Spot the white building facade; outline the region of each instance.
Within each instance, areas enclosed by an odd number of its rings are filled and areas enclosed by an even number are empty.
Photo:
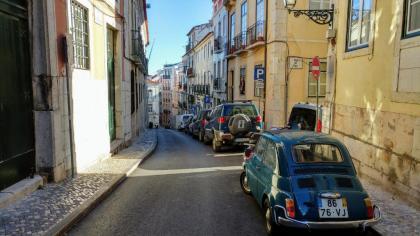
[[[148,122],[149,128],[151,124],[154,128],[155,127],[159,126],[159,122],[160,104],[160,100],[161,86],[159,82],[160,81],[155,81],[151,79],[146,82],[147,86],[148,106],[147,104]]]
[[[227,64],[226,55],[227,49],[226,45],[228,41],[227,40],[227,23],[228,21],[227,16],[227,12],[223,5],[223,0],[213,0],[213,14],[212,21],[213,25],[214,43],[213,66],[214,83],[213,84],[213,104],[218,105],[222,103],[227,100],[226,93],[226,87],[227,81],[226,77],[227,73]]]

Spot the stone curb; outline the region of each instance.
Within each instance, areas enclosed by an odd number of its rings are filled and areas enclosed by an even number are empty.
[[[125,181],[130,174],[144,161],[146,160],[152,155],[156,148],[158,143],[157,133],[155,131],[155,141],[151,148],[146,152],[142,159],[140,159],[124,174],[122,174],[114,178],[108,185],[103,187],[98,191],[89,199],[83,203],[76,209],[72,212],[66,215],[63,219],[40,235],[50,236],[51,235],[63,235],[74,225],[82,219],[117,188],[121,183]]]
[[[29,195],[35,191],[40,187],[44,185],[42,176],[36,175],[32,178],[30,178],[24,179],[0,192],[0,209],[5,208]]]

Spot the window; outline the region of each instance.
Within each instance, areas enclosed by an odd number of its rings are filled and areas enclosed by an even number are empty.
[[[420,35],[420,0],[406,0],[406,5],[405,24],[404,35],[409,37],[411,36],[415,36]]]
[[[330,0],[310,0],[309,5],[309,9],[312,10],[329,9]]]
[[[132,69],[131,71],[131,81],[130,79],[131,83],[131,113],[132,115],[135,111],[135,103],[136,105],[135,100],[135,73]]]
[[[300,145],[295,145],[293,148],[294,161],[298,163],[312,163],[329,162],[333,162],[338,163],[343,161],[343,158],[339,149],[337,146],[329,144],[304,144]]]
[[[245,85],[246,77],[246,67],[242,67],[240,70],[240,77],[239,90],[241,95],[245,95],[246,83]]]
[[[326,93],[326,69],[327,63],[325,62],[321,62],[320,65],[320,74],[318,91],[318,95],[321,97],[325,97]],[[308,97],[316,97],[317,87],[317,80],[313,79],[312,73],[312,62],[309,62],[308,84]]]
[[[222,30],[224,38],[226,35],[226,15],[224,15],[223,18],[223,25],[222,23],[223,30]]]
[[[372,6],[372,0],[349,0],[349,6],[347,37],[347,51],[362,48],[368,46],[370,31],[371,18],[370,18]]]
[[[75,1],[72,1],[71,4],[72,28],[74,51],[74,64],[75,68],[82,69],[89,69],[90,65],[89,60],[89,31],[88,24],[89,26],[88,15],[88,9],[84,7]]]
[[[148,104],[148,112],[152,113],[153,111],[153,105],[152,104]]]
[[[266,138],[262,137],[259,139],[254,152],[258,159],[261,161],[263,159],[261,159],[264,153],[264,151],[266,147]]]
[[[265,149],[263,163],[269,168],[274,171],[276,169],[277,159],[277,149],[275,144],[271,141],[266,141],[266,147]]]
[[[233,116],[237,114],[244,114],[250,117],[254,117],[258,115],[257,111],[254,105],[225,105],[224,107],[223,116]]]
[[[235,13],[232,13],[231,18],[230,35],[231,45],[234,45],[235,29]]]
[[[221,73],[222,75],[221,70],[221,63],[219,60],[217,63],[217,78],[221,78]]]
[[[241,27],[242,41],[242,45],[246,45],[246,40],[247,22],[247,1],[244,1],[241,6]]]
[[[256,0],[256,19],[257,23],[259,21],[264,21],[264,0]]]

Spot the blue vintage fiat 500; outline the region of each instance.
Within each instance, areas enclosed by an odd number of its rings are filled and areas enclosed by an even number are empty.
[[[244,169],[240,179],[242,189],[247,194],[252,194],[264,210],[266,218],[266,230],[270,234],[281,226],[285,226],[310,229],[335,228],[360,228],[363,232],[366,227],[377,223],[381,218],[379,208],[374,205],[358,179],[348,151],[342,143],[329,135],[305,131],[275,131],[263,133],[254,147],[246,150],[244,157]]]

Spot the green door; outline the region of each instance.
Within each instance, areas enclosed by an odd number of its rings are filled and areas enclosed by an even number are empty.
[[[109,29],[107,29],[107,62],[108,88],[109,110],[109,131],[111,140],[114,140],[116,137],[116,130],[115,107],[115,55],[114,32],[113,30]]]
[[[0,5],[0,105],[0,190],[9,186],[28,176],[35,171],[35,162],[34,139],[32,91],[31,74],[28,31],[27,8],[27,4],[25,0],[1,0]]]

